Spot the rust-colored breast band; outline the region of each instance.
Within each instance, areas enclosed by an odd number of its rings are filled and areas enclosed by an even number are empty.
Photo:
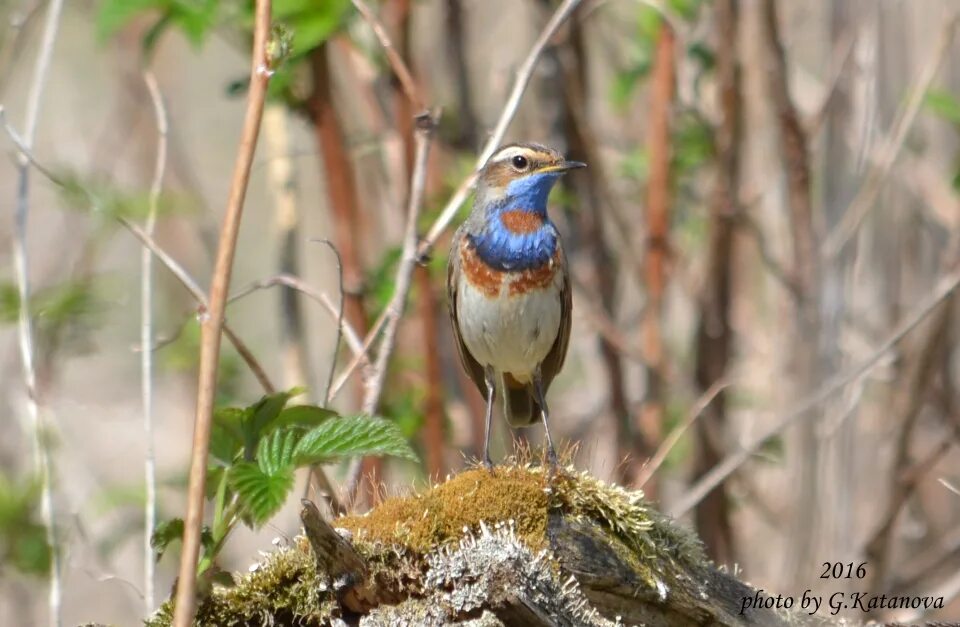
[[[481,260],[475,248],[464,238],[460,247],[460,265],[466,279],[472,286],[491,298],[499,295],[504,276],[504,272],[492,268]]]
[[[528,292],[549,287],[552,283],[559,268],[562,258],[559,248],[550,260],[538,267],[525,270],[521,272],[513,274],[509,287],[509,293],[511,296],[524,294]]]

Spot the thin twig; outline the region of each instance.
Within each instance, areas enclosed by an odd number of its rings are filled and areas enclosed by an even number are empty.
[[[562,24],[580,4],[581,0],[564,0],[551,17],[538,37],[520,68],[515,79],[512,90],[501,112],[498,122],[475,163],[474,171],[462,182],[418,246],[417,255],[419,259],[429,255],[438,238],[448,226],[469,194],[476,180],[477,174],[502,141],[507,128],[515,115],[525,91],[531,79],[538,60],[546,46]]]
[[[748,212],[746,208],[734,213],[735,224],[743,230],[753,240],[762,263],[772,277],[784,287],[795,303],[799,303],[802,298],[800,287],[797,281],[783,265],[771,252],[762,228]]]
[[[182,266],[167,253],[142,229],[137,225],[127,220],[121,216],[117,218],[118,222],[134,235],[143,245],[151,251],[191,294],[199,304],[199,310],[198,315],[201,319],[206,316],[209,309],[208,298],[199,285],[185,270]],[[236,334],[228,324],[224,321],[223,328],[224,333],[266,393],[271,394],[275,392],[275,388],[262,366],[247,346]]]
[[[300,292],[306,296],[319,303],[336,319],[340,320],[341,331],[346,342],[351,351],[360,356],[363,363],[370,364],[362,353],[363,349],[359,336],[350,324],[339,316],[341,309],[335,305],[327,294],[316,290],[298,278],[290,275],[281,274],[255,282],[229,297],[228,303],[232,303],[243,298],[256,291],[281,285]]]
[[[955,270],[940,279],[929,296],[900,323],[871,355],[854,367],[832,378],[810,395],[796,404],[793,409],[784,415],[751,443],[738,451],[729,455],[701,478],[689,491],[670,508],[670,515],[677,517],[682,516],[698,503],[717,485],[723,481],[748,460],[769,440],[780,433],[789,426],[854,381],[858,380],[869,372],[918,325],[930,315],[935,309],[955,292],[960,284],[960,270]]]
[[[960,496],[960,489],[952,483],[946,479],[941,477],[942,478],[938,478],[938,482],[943,486],[949,491],[955,495]]]
[[[338,250],[331,240],[324,239],[314,240],[326,245],[332,252],[336,260],[338,281],[338,303],[336,314],[337,329],[332,350],[327,380],[321,397],[327,406],[331,401],[330,395],[341,342],[344,332],[344,310],[345,301],[342,259]],[[353,338],[356,339],[356,333]]]
[[[321,304],[334,316],[338,323],[337,340],[338,345],[341,336],[346,337],[348,346],[357,354],[361,354],[361,346],[359,338],[356,333],[343,318],[343,302],[341,297],[339,308],[334,305],[329,297],[325,293],[315,290],[294,275],[281,274],[254,283],[228,298],[228,304],[232,303],[243,298],[256,291],[281,285],[299,292]],[[331,509],[336,512],[343,514],[344,510],[328,477],[319,465],[312,465],[310,475],[326,493]],[[225,325],[224,332],[229,334],[229,330]]]
[[[355,353],[354,357],[349,364],[345,367],[343,371],[336,379],[328,395],[328,403],[332,401],[361,364],[365,365],[365,369],[372,367],[368,355],[373,343],[379,336],[385,325],[387,318],[387,311],[385,309],[371,327],[360,348],[360,351]]]
[[[153,255],[148,248],[142,247],[141,255],[141,387],[145,441],[145,455],[144,466],[145,474],[144,579],[144,599],[146,615],[155,609],[155,560],[151,542],[156,522],[156,471],[153,414],[153,298]],[[154,108],[157,131],[157,149],[154,173],[149,195],[149,208],[144,231],[152,237],[155,227],[161,190],[165,171],[167,155],[167,116],[162,96],[153,72],[145,71],[144,77]]]
[[[402,57],[396,50],[384,27],[370,8],[363,0],[350,0],[370,26],[384,50],[388,61],[399,81],[403,90],[418,111],[426,109],[425,103],[407,66]]]
[[[834,259],[854,235],[865,218],[875,205],[878,196],[921,108],[927,92],[946,56],[951,44],[960,13],[952,12],[944,21],[933,53],[927,63],[921,70],[906,102],[893,123],[889,134],[891,138],[869,171],[862,185],[838,224],[828,235],[822,248],[824,256],[828,259]]]
[[[204,316],[207,309],[207,298],[201,287],[185,269],[165,251],[140,227],[120,215],[115,219],[132,234],[157,257],[191,294],[199,304],[199,313]],[[224,323],[224,332],[266,393],[273,393],[275,389],[266,373],[249,349],[232,330],[229,326]],[[48,180],[63,188],[67,184],[53,172],[38,161],[27,148],[23,140],[15,130],[6,123],[2,107],[0,107],[0,123],[19,151],[36,170],[40,171]],[[96,199],[89,195],[88,199],[96,209]]]
[[[19,300],[18,323],[18,337],[26,394],[27,411],[34,433],[34,455],[36,470],[41,479],[41,510],[50,552],[50,581],[48,593],[49,624],[56,627],[61,624],[62,589],[60,553],[57,537],[52,484],[52,462],[48,446],[49,434],[40,414],[40,401],[36,384],[35,349],[30,307],[29,261],[27,250],[27,227],[29,211],[29,161],[22,153],[18,160],[18,186],[13,243],[13,253]],[[47,10],[42,38],[27,97],[24,131],[24,144],[28,150],[32,148],[39,119],[40,104],[56,39],[63,4],[62,0],[51,0]]]
[[[417,250],[417,227],[424,194],[430,145],[437,122],[436,114],[427,112],[417,116],[415,131],[415,155],[408,198],[407,217],[404,233],[402,253],[396,275],[394,292],[385,310],[385,321],[383,335],[372,371],[365,384],[365,391],[361,409],[364,414],[372,414],[377,410],[384,385],[389,362],[394,346],[399,323],[404,311],[418,257]],[[352,503],[359,482],[362,459],[357,459],[352,463],[345,485],[346,502]]]
[[[637,488],[642,488],[645,484],[656,472],[666,459],[670,452],[680,440],[683,435],[694,423],[719,393],[730,385],[729,381],[721,379],[714,382],[694,403],[683,422],[675,427],[662,442],[652,457],[642,468],[635,483]]]
[[[197,406],[194,429],[186,513],[173,627],[191,627],[196,609],[197,567],[200,551],[206,476],[221,338],[231,273],[235,254],[242,211],[258,136],[271,71],[267,54],[267,45],[270,29],[271,0],[257,0],[256,4],[250,81],[245,118],[220,237],[210,292],[208,313],[202,327]]]

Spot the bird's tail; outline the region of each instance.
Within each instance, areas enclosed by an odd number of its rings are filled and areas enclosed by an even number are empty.
[[[523,384],[516,381],[509,375],[500,375],[500,389],[503,400],[503,406],[504,416],[509,425],[513,427],[523,427],[528,426],[537,420],[540,414],[539,405],[535,402],[527,384]]]

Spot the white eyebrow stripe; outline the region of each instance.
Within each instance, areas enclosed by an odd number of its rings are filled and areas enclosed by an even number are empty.
[[[502,149],[491,157],[490,162],[496,162],[505,161],[517,156],[523,156],[527,157],[536,156],[538,152],[529,148],[521,146],[511,146]]]

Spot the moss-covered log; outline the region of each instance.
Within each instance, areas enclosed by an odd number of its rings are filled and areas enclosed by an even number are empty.
[[[499,467],[492,473],[482,469],[469,470],[421,494],[388,500],[365,516],[346,516],[325,524],[311,505],[304,508],[306,535],[269,556],[248,573],[237,576],[234,587],[216,587],[199,605],[198,622],[205,625],[558,625],[780,625],[797,619],[766,610],[741,612],[742,598],[756,594],[748,585],[717,569],[705,558],[699,542],[690,533],[656,512],[636,494],[566,470],[551,477],[535,466]],[[171,612],[168,603],[147,623],[153,627],[168,626]]]

